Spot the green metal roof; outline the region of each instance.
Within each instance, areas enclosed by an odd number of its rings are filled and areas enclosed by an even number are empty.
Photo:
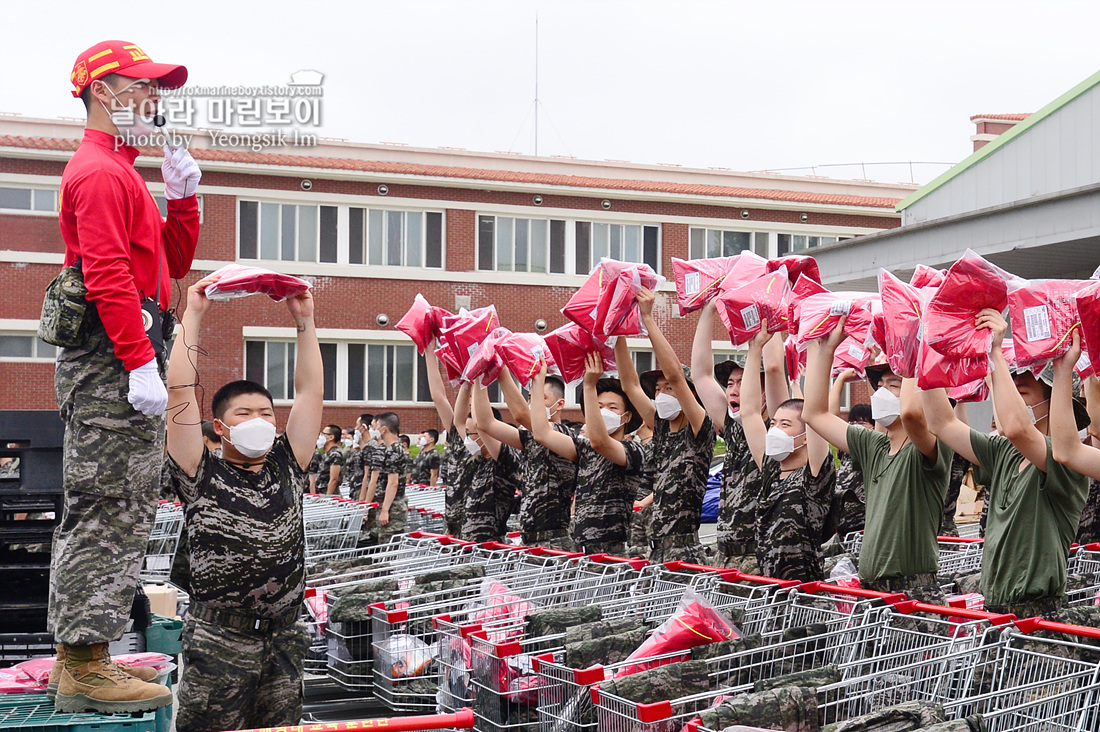
[[[958,176],[1038,124],[1053,113],[1100,83],[1100,70],[1039,110],[1011,128],[927,184],[915,191],[896,205],[895,210],[900,212]]]

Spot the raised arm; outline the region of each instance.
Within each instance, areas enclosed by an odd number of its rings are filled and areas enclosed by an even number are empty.
[[[297,333],[297,342],[295,370],[295,398],[287,420],[285,432],[289,443],[300,466],[307,469],[316,445],[316,436],[321,426],[324,392],[323,363],[314,322],[314,301],[311,291],[307,290],[287,298],[287,306],[294,320]]]
[[[828,409],[830,413],[840,417],[841,403],[844,389],[847,384],[858,379],[858,375],[855,369],[847,368],[842,371],[833,381],[829,394],[829,398]]]
[[[482,430],[480,422],[476,416],[479,409],[489,412],[489,421],[496,421],[492,416],[487,393],[479,379],[475,379],[471,384],[472,400],[474,407],[475,421],[478,425],[479,435],[484,446],[494,461],[500,458],[502,442],[491,434]]]
[[[429,390],[444,432],[449,432],[454,420],[454,410],[447,396],[447,392],[440,369],[440,365],[435,353],[436,346],[434,339],[428,343],[424,354],[426,365]]]
[[[759,378],[743,380],[741,388],[741,420],[747,444],[758,468],[762,468],[765,457],[767,426],[762,415],[763,403],[763,395]],[[759,333],[750,340],[745,366],[746,373],[760,373],[762,353],[765,345],[772,339],[764,325]]]
[[[957,418],[950,404],[945,388],[925,390],[920,395],[923,405],[928,428],[935,436],[949,447],[974,465],[981,465],[971,444],[971,428]]]
[[[643,287],[636,297],[640,307],[642,322],[646,328],[659,366],[662,371],[691,426],[693,433],[698,435],[708,414],[696,399],[684,375],[682,365],[673,348],[661,331],[653,315],[653,308],[655,301],[655,294]]]
[[[480,433],[489,436],[498,442],[506,444],[516,449],[522,449],[522,443],[518,429],[495,418],[486,391],[478,385],[473,401],[473,414]],[[504,383],[510,383],[514,385],[510,375],[503,371],[498,382],[504,392]],[[512,409],[511,400],[508,408]]]
[[[196,398],[195,387],[198,378],[195,363],[200,354],[199,343],[202,319],[213,303],[205,296],[205,288],[211,280],[207,277],[188,288],[186,309],[181,320],[181,333],[175,347],[174,357],[170,359],[167,371],[167,390],[168,394],[166,438],[168,453],[188,476],[194,477],[197,473],[204,446],[201,429],[201,406]]]
[[[618,337],[615,346],[616,363],[621,386],[631,402],[638,411],[640,416],[645,424],[652,429],[655,415],[655,407],[650,397],[646,395],[640,384],[638,373],[633,363],[625,337]]]
[[[828,410],[828,398],[830,390],[830,374],[835,351],[844,336],[843,331],[844,317],[836,328],[827,338],[811,340],[809,346],[805,382],[805,391],[803,416],[807,425],[826,441],[844,452],[849,452],[847,437],[848,423]]]
[[[501,371],[497,381],[510,413],[518,425],[530,430],[530,405],[523,397],[521,389],[506,366]],[[519,445],[511,445],[518,449]]]
[[[466,436],[466,420],[470,413],[471,395],[471,391],[472,387],[469,383],[465,383],[460,386],[455,403],[452,422],[460,437],[464,439]]]
[[[577,458],[576,446],[572,438],[553,429],[549,423],[545,410],[531,410],[531,426],[532,434],[539,443],[560,456],[575,462]],[[546,370],[546,365],[543,360],[539,372],[532,378],[532,393],[541,393],[545,386]]]
[[[691,355],[691,369],[693,381],[700,399],[719,433],[723,428],[728,412],[729,402],[726,392],[727,385],[718,383],[715,378],[714,371],[712,340],[716,302],[712,299],[701,310],[694,337]]]
[[[778,406],[791,397],[792,388],[797,388],[797,381],[794,385],[789,383],[786,376],[784,349],[784,342],[782,334],[776,333],[764,346],[762,352],[763,365],[765,377],[765,405],[769,419],[773,416]],[[748,377],[749,372],[745,371],[745,376]]]
[[[623,443],[609,434],[602,416],[596,385],[603,372],[602,358],[596,353],[589,353],[586,357],[586,371],[583,384],[584,405],[586,432],[593,449],[616,465],[625,467],[628,463],[628,458]]]
[[[1074,366],[1080,357],[1080,338],[1079,329],[1072,333],[1073,342],[1069,352],[1061,358],[1054,361],[1054,382],[1051,395],[1049,421],[1052,446],[1052,457],[1055,461],[1089,477],[1096,478],[1100,473],[1100,450],[1082,443],[1079,438],[1074,413],[1072,399],[1072,374]]]
[[[916,380],[911,378],[903,378],[900,397],[901,407],[900,419],[909,439],[918,450],[929,460],[934,462],[938,456],[936,435],[930,431],[926,418],[923,403],[920,396],[916,391]]]
[[[1002,351],[1002,343],[1008,325],[998,311],[987,309],[980,312],[976,319],[976,328],[989,329],[994,333],[990,357],[993,385],[993,400],[995,404],[999,431],[1033,464],[1042,471],[1046,472],[1047,445],[1045,437],[1032,423],[1023,399],[1015,385]]]

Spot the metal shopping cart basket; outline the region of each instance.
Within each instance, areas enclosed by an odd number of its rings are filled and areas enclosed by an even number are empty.
[[[171,568],[183,526],[184,514],[182,506],[177,502],[161,501],[158,506],[153,528],[146,549],[146,553],[140,575],[143,582],[164,582],[169,579]]]

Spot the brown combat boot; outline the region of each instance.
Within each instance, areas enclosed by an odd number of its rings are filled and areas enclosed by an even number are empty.
[[[51,702],[55,700],[58,686],[65,661],[65,648],[64,644],[57,644],[57,656],[50,672],[46,693]],[[156,669],[151,667],[135,667],[118,661],[114,663],[124,672],[141,681],[148,682],[156,681],[159,675]]]
[[[172,693],[167,687],[142,681],[124,672],[111,660],[107,651],[107,644],[103,643],[89,646],[66,645],[63,650],[65,657],[62,666],[55,699],[55,711],[66,713],[76,713],[91,711],[104,714],[137,713],[151,711],[171,704],[173,700]]]

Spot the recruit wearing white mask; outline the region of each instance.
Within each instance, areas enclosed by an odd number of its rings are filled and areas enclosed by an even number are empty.
[[[796,437],[788,434],[778,427],[773,426],[768,431],[766,435],[765,448],[765,455],[779,462],[781,462],[791,455],[795,450]],[[805,432],[797,436],[801,437]]]
[[[885,387],[880,387],[871,397],[872,416],[876,423],[880,423],[888,427],[900,416],[901,403],[899,397]]]
[[[276,436],[276,428],[272,423],[262,418],[257,417],[229,427],[229,434],[225,439],[239,452],[246,457],[257,458],[264,456],[271,448]]]
[[[654,402],[657,416],[664,420],[671,420],[676,418],[682,411],[682,407],[678,399],[674,396],[668,393],[662,392],[655,397]]]
[[[474,439],[468,436],[464,438],[463,444],[471,456],[476,457],[481,454],[481,445]]]
[[[614,434],[622,424],[623,415],[617,413],[607,409],[601,408],[600,412],[603,423],[608,434]]]

